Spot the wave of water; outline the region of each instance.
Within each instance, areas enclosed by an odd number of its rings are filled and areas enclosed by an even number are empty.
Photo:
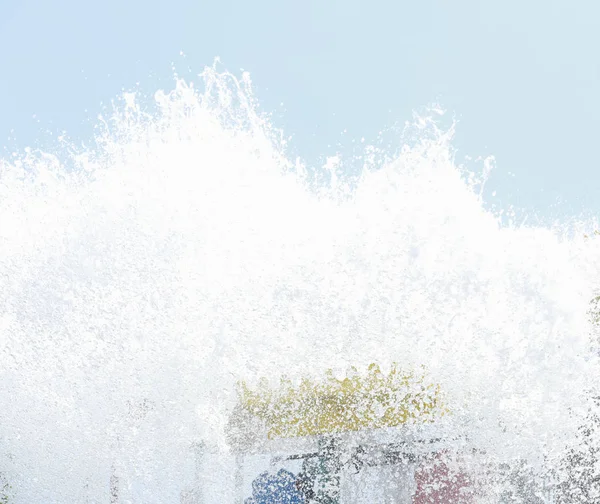
[[[549,228],[518,225],[484,209],[480,190],[486,178],[455,165],[451,130],[439,131],[433,118],[416,118],[393,154],[365,146],[358,177],[345,175],[343,158],[331,157],[322,169],[312,170],[288,156],[283,138],[258,111],[247,74],[241,79],[207,68],[202,91],[179,79],[173,91],[155,93],[155,109],[146,112],[135,95],[126,94],[112,116],[101,120],[93,148],[76,148],[63,139],[55,153],[30,151],[0,162],[0,469],[12,483],[15,503],[105,502],[111,466],[144,495],[138,502],[179,502],[172,488],[185,478],[191,441],[207,439],[214,454],[227,454],[224,430],[239,380],[278,379],[284,373],[295,379],[331,368],[342,374],[350,365],[364,369],[369,363],[423,365],[445,394],[453,412],[451,427],[494,462],[520,458],[551,460],[576,441],[575,430],[597,380],[597,359],[590,346],[589,302],[599,284],[599,241],[582,235],[593,227],[591,221]],[[222,499],[233,476],[215,462],[210,476],[213,492]]]

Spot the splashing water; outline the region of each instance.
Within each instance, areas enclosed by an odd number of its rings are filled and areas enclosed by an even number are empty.
[[[179,489],[187,476],[190,444],[203,438],[215,455],[207,480],[216,502],[233,502],[225,430],[240,379],[254,384],[260,378],[315,376],[330,368],[341,374],[351,366],[363,369],[370,363],[422,366],[442,389],[452,412],[446,428],[461,435],[461,446],[476,447],[490,464],[515,459],[551,463],[577,441],[576,430],[597,382],[597,361],[590,344],[589,301],[600,284],[598,242],[582,236],[592,223],[550,228],[517,226],[484,209],[479,186],[484,182],[453,163],[452,130],[440,131],[431,118],[417,118],[411,128],[415,140],[401,147],[396,156],[367,146],[358,177],[344,176],[343,161],[332,157],[322,171],[310,171],[300,162],[287,159],[285,141],[258,112],[247,74],[240,80],[207,68],[202,93],[179,79],[173,92],[155,94],[156,112],[143,112],[135,96],[128,94],[110,119],[101,121],[94,149],[77,149],[65,142],[57,154],[28,151],[0,164],[0,470],[11,482],[16,503],[107,502],[110,473],[115,469],[128,484],[131,502],[158,503],[179,502]]]

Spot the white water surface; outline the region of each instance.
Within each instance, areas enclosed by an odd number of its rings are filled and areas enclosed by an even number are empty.
[[[332,155],[323,168],[314,169],[289,156],[284,136],[258,110],[247,74],[238,78],[207,68],[199,90],[179,79],[173,90],[157,92],[151,109],[133,94],[125,94],[112,115],[100,119],[95,141],[88,147],[75,147],[63,139],[53,152],[27,151],[0,160],[0,469],[12,484],[15,504],[107,502],[111,466],[115,466],[134,503],[178,503],[180,489],[190,478],[191,442],[206,440],[215,456],[206,477],[207,495],[220,503],[230,491],[233,477],[224,430],[236,397],[236,383],[267,377],[275,384],[283,373],[295,379],[333,368],[340,376],[352,365],[364,371],[369,363],[424,366],[432,380],[439,384],[452,411],[451,432],[460,434],[464,446],[484,451],[487,463],[526,458],[533,466],[558,460],[567,445],[577,445],[576,429],[598,380],[598,362],[590,342],[589,302],[600,284],[599,239],[584,237],[596,224],[585,220],[545,227],[521,225],[510,209],[493,213],[486,209],[480,194],[491,159],[481,163],[481,174],[473,174],[455,163],[451,134],[436,127],[436,110],[428,117],[416,117],[391,153],[365,145],[362,158],[347,160]]]

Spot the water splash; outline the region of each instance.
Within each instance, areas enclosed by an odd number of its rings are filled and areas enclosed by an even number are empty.
[[[501,223],[501,215],[484,210],[481,189],[484,178],[456,167],[451,143],[453,130],[440,131],[432,118],[416,118],[400,140],[397,155],[366,146],[357,177],[344,176],[344,159],[333,158],[319,171],[287,158],[284,138],[258,110],[247,74],[239,79],[210,67],[203,74],[203,91],[179,79],[171,92],[156,92],[154,111],[144,111],[137,96],[127,93],[110,117],[100,119],[94,148],[77,148],[64,140],[56,154],[30,151],[0,161],[0,468],[15,488],[15,502],[104,502],[112,469],[128,482],[133,502],[178,502],[180,484],[186,477],[190,443],[208,439],[214,453],[226,453],[225,425],[236,400],[237,381],[276,380],[284,373],[292,379],[377,362],[384,368],[398,361],[409,367],[424,365],[444,392],[454,414],[447,428],[462,435],[460,442],[486,453],[487,463],[522,458],[533,462],[558,459],[565,445],[577,443],[575,432],[589,394],[597,385],[597,361],[590,344],[592,330],[586,310],[599,282],[598,239],[582,237],[594,222],[548,228]],[[208,485],[222,503],[232,478],[224,458],[214,464]]]

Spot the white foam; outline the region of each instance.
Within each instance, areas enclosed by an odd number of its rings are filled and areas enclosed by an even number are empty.
[[[286,157],[285,143],[256,108],[247,74],[239,81],[208,68],[203,94],[179,80],[173,91],[156,93],[156,113],[142,112],[138,99],[130,93],[96,138],[97,146],[88,150],[71,147],[72,155],[32,152],[0,163],[0,466],[13,480],[18,502],[80,502],[84,484],[92,502],[107,489],[111,464],[116,464],[123,477],[142,482],[156,503],[174,502],[171,488],[185,477],[189,443],[202,437],[225,451],[223,429],[236,398],[235,382],[264,376],[276,382],[284,372],[292,378],[355,365],[362,369],[370,363],[424,365],[447,396],[456,419],[453,428],[467,431],[473,444],[487,449],[490,459],[540,454],[551,457],[574,436],[575,423],[568,411],[581,411],[584,392],[596,386],[596,360],[589,350],[588,303],[598,283],[598,239],[580,236],[592,223],[546,228],[500,224],[499,216],[484,210],[478,178],[454,165],[451,132],[440,132],[427,117],[416,122],[417,141],[403,147],[390,162],[379,162],[389,156],[365,145],[364,169],[355,181],[344,175],[342,158],[329,158],[316,187],[311,170]],[[129,414],[146,399],[149,406],[143,418]],[[232,475],[217,474],[212,485],[226,484]]]

